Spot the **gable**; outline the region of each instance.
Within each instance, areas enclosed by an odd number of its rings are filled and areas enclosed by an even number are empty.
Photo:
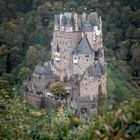
[[[88,76],[91,77],[102,77],[100,76],[104,75],[104,70],[102,65],[98,62],[97,63],[95,66],[91,65],[87,70]]]
[[[84,36],[80,41],[77,47],[74,51],[76,54],[91,54],[93,51],[86,36]]]

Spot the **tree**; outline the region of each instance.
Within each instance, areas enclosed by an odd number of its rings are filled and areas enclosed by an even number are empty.
[[[22,68],[21,68],[18,74],[18,79],[21,81],[28,78],[32,73],[32,72],[28,67],[24,67]]]
[[[130,65],[131,65],[132,73],[133,76],[140,77],[140,44],[139,43],[135,43],[132,47],[131,49],[132,51],[132,59]]]
[[[19,48],[20,47],[12,47],[9,51],[7,59],[7,71],[10,72],[11,72],[12,69],[18,66],[21,62],[21,52]]]
[[[14,89],[9,88],[1,90],[0,91],[0,129],[0,138],[1,140],[8,139],[12,139],[10,138],[17,139],[30,139],[28,134],[27,133],[28,129],[29,131],[29,124],[30,126],[32,121],[31,117],[32,117],[28,111],[27,112],[27,107],[25,107],[25,103],[24,105],[19,98],[19,97],[14,96],[16,95],[16,90]]]
[[[14,73],[4,73],[2,76],[3,81],[4,80],[7,80],[8,81],[10,85],[12,85],[16,83],[16,79],[15,75],[12,74]]]
[[[116,48],[116,44],[115,39],[114,32],[108,32],[105,37],[105,46],[109,48],[115,49]]]
[[[60,82],[57,82],[53,83],[50,87],[50,91],[55,95],[59,97],[62,97],[66,95],[66,90],[64,84]]]
[[[29,38],[29,42],[33,44],[37,44],[44,45],[46,44],[46,39],[45,30],[42,24],[39,20],[40,20],[40,17],[35,17],[37,18],[38,18],[38,19],[35,24],[36,24],[36,26],[33,32],[30,33]]]
[[[117,50],[116,51],[116,56],[118,60],[127,60],[128,51],[130,46],[130,44],[128,40],[124,40],[126,41],[121,41],[119,45],[119,49]]]
[[[33,70],[37,64],[41,63],[42,58],[41,60],[42,57],[39,52],[35,47],[36,46],[29,46],[29,47],[26,54],[25,59],[25,65],[31,69]]]
[[[7,57],[8,50],[6,46],[4,45],[0,45],[0,75],[2,75],[5,71],[6,73],[6,69]]]

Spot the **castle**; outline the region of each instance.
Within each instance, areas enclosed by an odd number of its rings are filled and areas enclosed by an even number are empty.
[[[97,107],[97,101],[100,96],[106,96],[107,93],[106,88],[106,71],[104,59],[104,51],[102,39],[102,21],[100,17],[97,12],[92,12],[88,14],[86,13],[79,14],[74,12],[66,12],[55,15],[54,20],[54,25],[53,38],[51,42],[51,63],[45,63],[43,67],[37,65],[33,74],[31,82],[32,84],[31,90],[35,93],[39,90],[39,91],[43,92],[48,88],[49,84],[55,81],[55,76],[59,77],[60,81],[69,83],[71,86],[71,94],[68,102],[69,106],[70,106],[76,110],[81,110],[84,112],[85,110],[92,110]],[[44,97],[46,95],[42,94]],[[86,109],[83,111],[83,108]]]
[[[98,99],[99,93],[103,95],[106,95],[106,75],[104,57],[104,51],[102,39],[102,22],[101,17],[99,17],[97,12],[92,12],[89,14],[83,13],[81,14],[68,12],[64,12],[59,15],[55,15],[54,24],[54,26],[53,39],[51,43],[52,49],[51,62],[54,73],[58,76],[59,76],[61,81],[64,81],[65,78],[69,80],[73,78],[74,80],[77,76],[79,78],[77,78],[79,85],[79,91],[78,96],[81,97],[89,97],[91,101],[96,100]]]

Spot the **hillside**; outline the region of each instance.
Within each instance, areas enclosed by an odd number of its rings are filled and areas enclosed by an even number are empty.
[[[118,140],[122,139],[131,140],[138,140],[140,136],[140,116],[139,112],[140,108],[140,87],[136,82],[132,80],[132,76],[136,77],[140,77],[140,1],[138,0],[88,0],[32,0],[18,0],[20,1],[12,0],[1,0],[0,4],[0,82],[0,139],[3,140],[12,138],[16,140],[18,139],[25,140],[29,139],[46,140],[51,139],[58,140],[56,139],[67,140],[89,140],[93,139],[106,140]],[[70,109],[63,107],[54,113],[44,110],[35,110],[28,106],[23,100],[21,86],[22,81],[31,75],[36,65],[42,65],[43,61],[50,60],[50,43],[52,38],[53,24],[53,19],[54,13],[59,13],[65,10],[65,11],[70,11],[77,10],[79,13],[84,12],[97,11],[102,16],[103,24],[103,38],[106,58],[109,58],[107,62],[107,86],[108,96],[106,100],[101,101],[101,106],[100,115],[95,118],[89,123],[82,120],[74,116]]]
[[[108,95],[109,99],[114,100],[116,102],[121,102],[123,100],[130,100],[135,97],[136,98],[140,98],[140,89],[138,85],[133,81],[131,77],[131,73],[130,68],[126,62],[121,61],[111,60],[111,61],[107,63],[107,87]]]

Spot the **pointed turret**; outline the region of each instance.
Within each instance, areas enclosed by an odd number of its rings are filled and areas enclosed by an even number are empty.
[[[75,53],[79,54],[89,54],[93,53],[93,51],[87,38],[85,34],[82,39],[80,41],[77,47],[74,51],[73,53],[77,52]]]
[[[72,22],[70,18],[67,18],[66,27],[66,32],[73,32],[73,27]]]
[[[59,30],[60,26],[60,16],[59,15],[55,15],[54,22],[54,30],[57,30],[55,31]]]

